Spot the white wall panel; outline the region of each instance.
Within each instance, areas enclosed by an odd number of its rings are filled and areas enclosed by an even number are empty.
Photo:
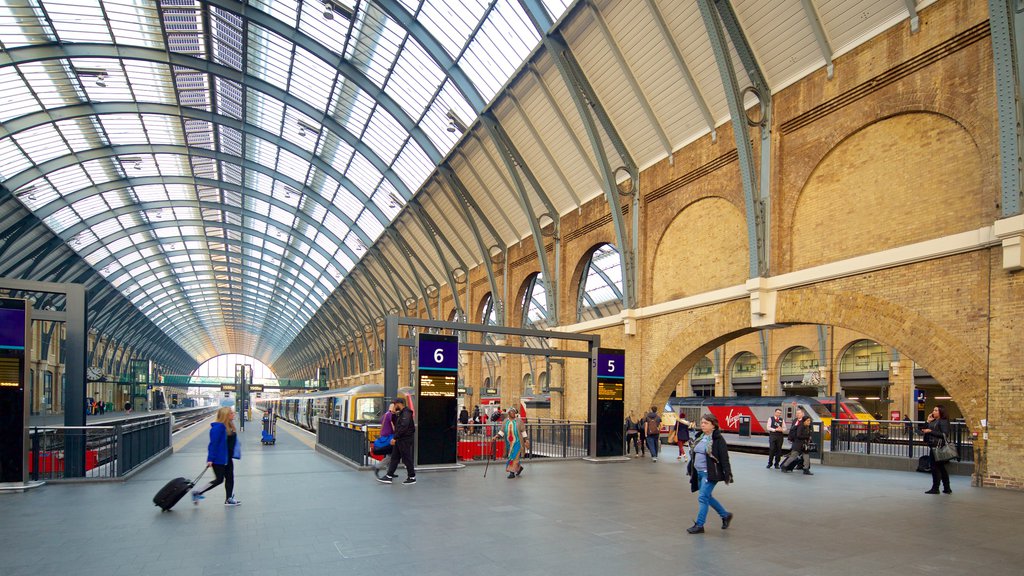
[[[884,30],[909,17],[904,0],[862,0],[855,2],[844,0],[817,0],[818,11],[824,27],[833,42],[833,49],[836,56],[848,51]]]
[[[735,0],[734,6],[745,33],[758,59],[759,64],[773,93],[803,76],[809,71],[825,65],[813,31],[801,4],[800,0],[776,0],[772,2],[763,2],[756,0]]]
[[[729,121],[728,107],[714,55],[696,2],[680,2],[672,0],[656,0],[665,20],[667,26],[690,69],[695,81],[703,92],[716,126]]]

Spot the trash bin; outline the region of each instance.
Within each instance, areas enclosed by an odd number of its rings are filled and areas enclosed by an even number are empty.
[[[751,421],[750,417],[745,415],[740,415],[738,423],[738,433],[740,437],[751,437]]]

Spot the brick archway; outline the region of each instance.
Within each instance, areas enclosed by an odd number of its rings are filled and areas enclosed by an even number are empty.
[[[896,348],[929,370],[930,374],[940,382],[958,405],[968,422],[976,423],[984,417],[985,405],[983,391],[986,387],[987,373],[985,361],[971,350],[949,329],[910,309],[876,297],[811,286],[778,292],[776,320],[781,325],[810,324],[826,324],[850,329],[872,337],[877,341]],[[757,330],[749,326],[749,301],[740,300],[686,312],[660,340],[668,344],[646,367],[645,381],[654,383],[645,396],[654,406],[662,406],[688,370],[714,348],[739,336]]]

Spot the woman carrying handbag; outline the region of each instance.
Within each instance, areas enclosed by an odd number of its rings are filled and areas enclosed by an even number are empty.
[[[921,432],[924,436],[925,441],[930,448],[929,455],[929,460],[931,467],[932,485],[926,494],[938,494],[940,479],[945,494],[951,494],[950,481],[946,466],[948,459],[936,458],[936,451],[947,444],[950,431],[950,426],[944,406],[936,405],[928,417],[926,423],[921,425]]]

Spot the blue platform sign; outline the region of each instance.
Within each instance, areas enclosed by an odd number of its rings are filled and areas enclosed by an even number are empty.
[[[13,303],[10,307],[0,308],[0,349],[19,350],[24,350],[26,334],[25,319],[26,316],[23,303],[21,309],[15,308]]]
[[[624,379],[625,369],[625,354],[624,350],[600,348],[598,351],[597,374],[598,379],[606,378],[615,379]]]
[[[914,389],[915,403],[924,403],[926,398],[925,395],[925,391],[921,389]]]
[[[458,340],[456,336],[429,334],[419,334],[418,370],[456,372],[458,368]]]

